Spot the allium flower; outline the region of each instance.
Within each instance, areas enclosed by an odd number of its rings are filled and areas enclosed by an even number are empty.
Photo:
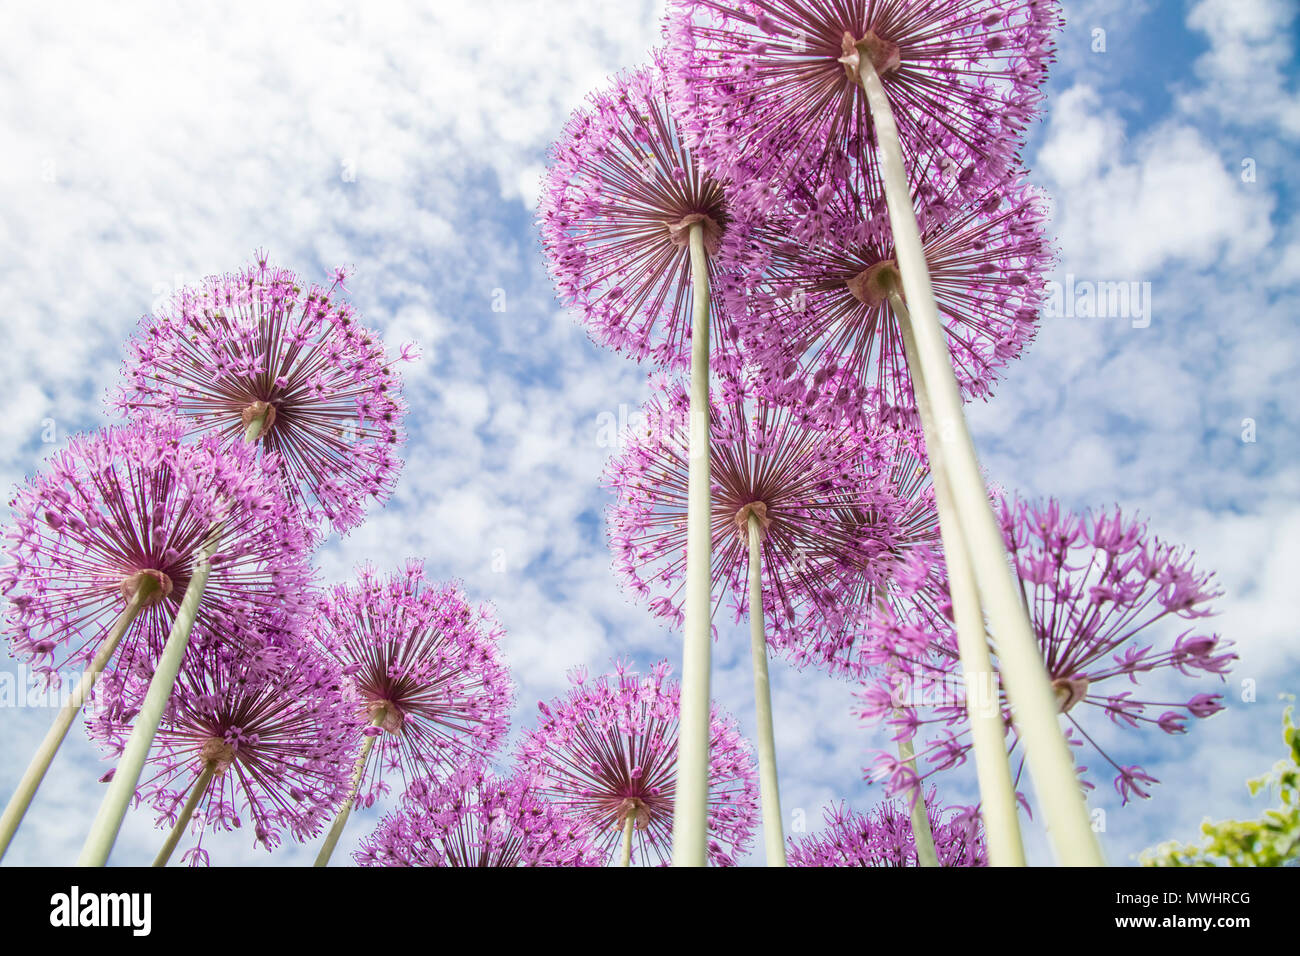
[[[810,406],[823,416],[836,417],[848,405],[869,399],[873,405],[915,417],[914,388],[890,294],[903,292],[886,220],[840,230],[832,241],[811,245],[790,240],[789,222],[773,220],[736,241],[747,261],[735,263],[743,278],[726,292],[734,315],[746,317],[740,326],[764,392],[775,399]],[[1004,366],[1020,355],[1035,333],[1053,255],[1042,235],[1043,208],[1033,192],[1028,187],[989,193],[944,223],[926,228],[922,236],[938,310],[946,331],[953,369],[963,394],[986,399]]]
[[[233,633],[272,614],[299,608],[310,591],[309,555],[313,542],[282,494],[277,456],[258,457],[248,446],[223,447],[213,435],[192,444],[181,444],[182,426],[171,420],[146,418],[135,424],[77,437],[53,455],[45,471],[22,485],[15,498],[2,588],[11,604],[7,629],[12,653],[52,680],[60,667],[86,666],[138,588],[147,587],[149,596],[118,647],[118,669],[151,668],[164,644],[191,576],[194,560],[215,526],[221,525],[221,540],[202,601],[202,618]]]
[[[620,664],[615,673],[590,680],[581,671],[572,675],[573,690],[549,705],[538,702],[543,720],[521,743],[519,758],[523,772],[531,776],[537,793],[590,828],[593,840],[608,859],[620,845],[629,816],[633,821],[633,858],[666,864],[671,844],[678,735],[679,686],[668,679],[669,666],[661,661],[646,677],[627,672]],[[735,856],[745,853],[757,821],[758,788],[752,756],[733,719],[712,709],[709,753],[708,858],[715,865],[733,865]]]
[[[133,416],[144,410],[162,410],[183,418],[190,433],[213,434],[233,444],[253,420],[265,416],[260,446],[283,457],[288,494],[314,518],[322,515],[343,533],[362,522],[366,498],[387,499],[402,463],[396,456],[404,410],[399,380],[377,334],[361,325],[351,306],[337,297],[345,272],[339,270],[331,287],[309,286],[291,271],[267,265],[266,255],[259,253],[256,263],[237,272],[205,279],[198,287],[183,289],[160,315],[146,317],[131,350],[117,407]]]
[[[858,814],[843,806],[827,808],[824,812],[825,830],[789,841],[788,862],[791,867],[898,867],[918,865],[915,841],[907,808],[894,802],[886,802],[870,813]],[[951,867],[976,867],[988,865],[985,847],[978,830],[977,815],[962,807],[954,814],[938,806],[933,787],[926,803],[939,864]]]
[[[198,790],[201,795],[192,816],[199,838],[183,859],[195,866],[209,861],[202,838],[211,829],[233,830],[250,820],[256,840],[271,851],[286,829],[300,842],[318,834],[346,795],[356,749],[358,718],[342,697],[340,669],[300,640],[292,631],[273,626],[235,636],[200,624],[156,735],[150,761],[155,771],[141,780],[137,794],[159,812],[159,826],[175,826],[182,809]],[[92,736],[110,745],[113,755],[120,754],[130,732],[133,709],[122,715],[102,713],[88,721]],[[136,701],[146,693],[149,674],[133,681]]]
[[[689,233],[692,224],[702,224],[713,283],[721,278],[713,260],[731,218],[722,183],[703,174],[684,145],[667,107],[662,59],[658,55],[652,65],[616,79],[611,88],[592,96],[590,107],[572,116],[552,150],[550,171],[542,192],[539,219],[544,249],[562,301],[581,310],[591,336],[598,342],[666,367],[689,364],[692,296]],[[716,369],[736,368],[736,330],[716,300],[711,311],[711,348]]]
[[[404,796],[401,810],[388,816],[353,856],[362,867],[462,867],[601,866],[605,855],[596,849],[585,829],[557,811],[534,792],[523,776],[495,779],[478,764],[454,771],[444,783],[433,777],[416,780]]]
[[[938,520],[932,483],[922,437],[911,429],[877,426],[858,464],[865,486],[874,493],[842,508],[838,520],[852,528],[857,547],[823,557],[808,566],[808,578],[823,582],[821,589],[795,593],[791,605],[773,619],[770,643],[787,649],[790,660],[798,665],[815,664],[838,674],[853,672],[866,622],[881,606],[905,608],[914,601],[931,602],[933,591],[917,585],[916,576],[926,579],[934,562],[941,561]]]
[[[820,573],[830,561],[856,562],[854,555],[864,547],[857,510],[873,512],[894,504],[878,502],[881,493],[863,480],[860,464],[871,453],[870,436],[848,426],[821,430],[794,409],[777,406],[724,382],[711,416],[712,570],[719,603],[729,591],[743,611],[748,564],[748,519],[752,512],[763,527],[763,571],[770,596],[764,602],[776,614],[834,588]],[[654,612],[680,622],[685,588],[687,498],[690,456],[688,433],[689,397],[679,385],[666,384],[660,396],[646,407],[644,429],[628,437],[626,449],[608,466],[606,481],[619,495],[608,516],[616,568],[635,593],[650,597]]]
[[[921,222],[940,221],[1015,168],[1024,130],[1037,114],[1054,32],[1061,20],[1055,0],[758,0],[741,4],[704,0],[671,0],[667,23],[672,104],[689,143],[713,173],[735,181],[734,205],[768,212],[780,198],[792,202],[798,239],[833,238],[836,222],[883,220],[885,213],[875,129],[856,66],[864,49],[879,76],[897,124]]]
[[[1076,747],[1088,742],[1114,771],[1114,786],[1125,804],[1133,796],[1147,797],[1144,785],[1157,782],[1136,765],[1122,765],[1110,757],[1086,727],[1086,713],[1097,709],[1121,729],[1157,728],[1172,735],[1184,732],[1184,714],[1204,718],[1222,709],[1221,696],[1198,692],[1184,702],[1133,696],[1140,681],[1165,674],[1158,697],[1172,693],[1179,680],[1205,674],[1224,676],[1237,656],[1217,635],[1206,635],[1190,624],[1170,639],[1171,626],[1211,615],[1209,602],[1219,595],[1210,575],[1195,571],[1190,553],[1151,537],[1145,525],[1116,511],[1072,516],[1053,501],[1038,505],[1004,498],[1001,507],[1004,535],[1066,728],[1067,740]],[[914,787],[919,779],[964,762],[971,746],[964,694],[974,694],[981,706],[995,706],[989,687],[963,687],[956,641],[942,580],[938,582],[939,598],[882,610],[871,624],[871,645],[859,659],[867,684],[860,696],[862,718],[888,721],[898,737],[924,736],[916,746],[917,763],[931,768],[915,775],[893,755],[881,754],[872,775],[890,780],[891,793]],[[1012,714],[1002,695],[996,700],[1010,731]],[[918,573],[910,579],[919,587],[936,586]],[[1083,786],[1092,787],[1082,766]],[[1013,733],[1011,750],[1019,745]]]
[[[491,757],[508,732],[508,715],[513,702],[513,684],[498,647],[503,631],[487,608],[472,608],[457,585],[426,583],[422,562],[408,561],[405,571],[381,580],[369,566],[359,570],[357,584],[334,587],[308,626],[326,653],[341,664],[352,706],[368,725],[365,735],[377,737],[360,784],[361,804],[368,807],[389,788],[385,778],[396,770],[404,785],[431,773],[445,774],[471,760]]]

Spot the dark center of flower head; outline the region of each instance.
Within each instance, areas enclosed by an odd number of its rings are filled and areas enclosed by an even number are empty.
[[[671,241],[680,248],[688,248],[691,227],[698,223],[702,225],[704,246],[710,256],[716,255],[720,248],[723,231],[723,225],[710,214],[699,212],[692,212],[675,221],[665,221]]]
[[[740,507],[735,516],[735,522],[738,534],[743,537],[747,537],[750,515],[756,518],[760,526],[761,535],[765,536],[773,520],[768,515],[768,511],[766,503],[762,501],[752,501]]]
[[[145,607],[151,607],[163,601],[173,590],[173,580],[164,572],[152,569],[143,569],[123,578],[120,586],[122,597],[129,602],[139,593],[143,594],[141,605]]]
[[[625,827],[629,817],[633,818],[637,830],[645,830],[650,826],[652,810],[649,804],[637,797],[627,797],[620,803],[617,813],[617,821],[620,828]]]
[[[214,774],[223,774],[235,760],[236,752],[234,747],[223,738],[215,737],[209,737],[204,743],[199,754],[206,765],[212,763]]]
[[[845,285],[857,300],[870,307],[877,307],[887,300],[890,295],[902,289],[901,276],[896,263],[892,258],[876,263],[845,281]]]
[[[1087,678],[1082,676],[1074,678],[1059,678],[1053,681],[1052,685],[1060,713],[1068,713],[1073,707],[1087,696],[1089,682]]]
[[[874,68],[877,75],[882,77],[899,68],[901,62],[899,45],[878,35],[874,30],[869,28],[861,38],[855,39],[851,33],[846,31],[842,39],[842,55],[839,61],[843,64],[849,79],[855,84],[860,82],[859,71],[862,59],[866,58]]]
[[[257,400],[248,405],[242,412],[242,424],[246,429],[257,419],[263,419],[259,437],[268,433],[271,429],[275,421],[277,412],[275,406],[265,400]]]
[[[385,732],[394,735],[401,733],[404,722],[404,714],[398,706],[390,701],[384,700],[370,702],[367,707],[367,714],[373,726],[377,726]]]

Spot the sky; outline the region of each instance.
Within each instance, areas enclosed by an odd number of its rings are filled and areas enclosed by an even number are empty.
[[[607,422],[624,420],[650,393],[645,369],[595,345],[553,296],[532,219],[548,145],[570,113],[613,72],[641,64],[659,37],[659,5],[635,0],[481,0],[476,4],[351,2],[194,4],[40,4],[9,9],[0,43],[0,374],[12,390],[0,423],[0,484],[9,489],[71,435],[109,422],[105,401],[135,323],[187,283],[246,264],[257,247],[313,280],[348,264],[352,304],[392,347],[415,340],[425,357],[404,371],[411,409],[405,471],[392,501],[346,539],[333,538],[317,556],[322,582],[346,581],[360,562],[396,569],[407,557],[424,557],[431,576],[461,579],[473,598],[496,606],[518,692],[515,735],[534,724],[537,701],[563,693],[570,668],[609,671],[613,659],[679,665],[680,638],[627,599],[611,570],[604,529]],[[1091,797],[1108,862],[1130,866],[1143,848],[1170,838],[1194,839],[1202,819],[1260,815],[1243,782],[1279,760],[1282,696],[1300,690],[1300,642],[1292,606],[1300,567],[1300,415],[1294,383],[1300,373],[1300,224],[1293,213],[1300,190],[1300,18],[1289,0],[1071,0],[1042,120],[1029,134],[1030,179],[1050,197],[1061,294],[1031,348],[990,400],[969,410],[984,467],[999,486],[1082,509],[1117,504],[1146,518],[1160,538],[1192,548],[1224,589],[1213,625],[1241,656],[1228,681],[1181,682],[1173,693],[1224,692],[1228,709],[1176,738],[1100,728],[1102,745],[1162,780],[1150,799],[1123,806],[1105,778]],[[884,739],[854,718],[852,685],[772,662],[782,802],[787,830],[817,830],[824,806],[842,801],[865,810],[883,797],[861,772]],[[76,726],[5,859],[10,864],[73,863],[100,801],[105,763]],[[744,625],[723,627],[715,649],[714,697],[753,736],[752,684]],[[1,711],[0,797],[10,793],[54,712],[23,705]],[[316,847],[287,844],[271,855],[239,831],[204,840],[214,864],[297,865],[312,860]],[[148,863],[163,839],[150,811],[129,814],[111,864]],[[1090,316],[1065,296],[1099,282],[1137,283],[1126,314]],[[973,768],[963,766],[940,780],[945,803],[974,803]],[[380,807],[354,815],[334,860],[338,866],[379,819]],[[1052,860],[1039,822],[1024,823],[1031,862]]]

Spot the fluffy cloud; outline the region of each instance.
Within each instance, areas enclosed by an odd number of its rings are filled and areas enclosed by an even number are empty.
[[[1186,92],[1179,105],[1188,113],[1212,112],[1225,122],[1240,126],[1269,127],[1288,140],[1300,139],[1300,90],[1286,69],[1294,64],[1295,54],[1292,31],[1298,8],[1289,0],[1200,0],[1191,7],[1187,17],[1188,27],[1204,34],[1210,47],[1197,61],[1194,69],[1200,84]]]

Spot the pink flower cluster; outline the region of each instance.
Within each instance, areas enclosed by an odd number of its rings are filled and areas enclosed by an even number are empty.
[[[193,866],[208,864],[202,838],[211,829],[237,830],[250,819],[256,841],[272,851],[286,829],[300,842],[319,835],[347,794],[359,727],[355,711],[344,702],[340,669],[301,640],[290,617],[279,623],[236,634],[206,625],[190,647],[150,754],[152,773],[142,779],[137,793],[157,810],[159,825],[174,826],[179,810],[198,784],[206,767],[211,777],[193,817],[198,839],[184,856]],[[89,720],[90,731],[112,757],[119,755],[130,732],[135,708],[119,713],[103,713]],[[147,690],[150,672],[133,673],[126,696],[138,705]]]
[[[310,552],[315,542],[281,492],[279,460],[273,454],[259,458],[248,445],[221,446],[213,435],[188,445],[182,442],[182,426],[173,419],[149,417],[134,424],[76,437],[54,454],[43,472],[26,481],[12,501],[13,519],[7,537],[3,590],[11,607],[7,621],[10,652],[53,680],[60,668],[86,666],[134,594],[144,586],[149,596],[118,648],[118,669],[153,668],[191,577],[195,555],[219,527],[221,544],[213,556],[205,596],[205,617],[235,633],[276,613],[300,608],[311,587]]]
[[[476,764],[451,772],[445,779],[430,777],[415,781],[405,794],[400,811],[386,817],[383,822],[363,843],[355,858],[362,867],[518,867],[603,866],[605,854],[595,847],[585,829],[539,797],[524,776],[498,779]]]
[[[1187,697],[1177,697],[1180,682],[1210,674],[1222,680],[1236,658],[1230,644],[1190,623],[1211,615],[1210,602],[1220,594],[1209,575],[1195,570],[1190,553],[1151,537],[1145,524],[1115,511],[1072,515],[1053,500],[1037,504],[1007,498],[1000,503],[1004,535],[1071,743],[1081,748],[1086,741],[1108,765],[1122,802],[1150,795],[1146,785],[1159,782],[1137,765],[1118,762],[1107,753],[1096,729],[1089,733],[1087,714],[1098,712],[1120,729],[1156,728],[1168,734],[1183,734],[1187,717],[1204,718],[1222,710],[1222,696],[1199,691]],[[1018,746],[1009,705],[1000,687],[995,694],[988,675],[976,675],[977,686],[969,686],[961,673],[945,583],[936,563],[910,576],[916,591],[930,590],[931,598],[881,610],[869,623],[870,641],[857,660],[866,684],[860,696],[860,715],[869,721],[888,723],[897,738],[924,737],[915,750],[924,771],[917,775],[891,753],[879,756],[872,776],[889,780],[891,792],[914,788],[919,780],[962,763],[971,749],[966,704],[968,694],[982,706],[1001,708],[1014,752]],[[1142,681],[1156,682],[1155,698],[1134,695]],[[1090,787],[1086,767],[1080,767],[1084,785]]]
[[[167,309],[143,319],[138,337],[128,344],[130,354],[117,406],[129,415],[161,411],[183,420],[190,434],[216,434],[228,444],[240,438],[255,418],[263,418],[259,445],[283,459],[286,492],[311,521],[322,517],[343,533],[364,521],[366,499],[386,500],[402,467],[395,451],[402,439],[403,402],[400,381],[378,335],[361,324],[352,306],[336,295],[346,274],[340,270],[329,288],[307,284],[291,271],[269,265],[262,253],[255,264],[230,274],[206,278],[199,286],[181,290]]]
[[[738,4],[704,0],[671,0],[666,25],[671,96],[687,143],[711,172],[732,182],[733,205],[766,215],[782,206],[791,213],[791,238],[802,241],[835,240],[843,222],[883,222],[886,214],[874,123],[857,74],[864,57],[878,75],[897,121],[915,206],[924,223],[945,221],[1015,174],[1024,131],[1038,113],[1047,66],[1053,58],[1052,36],[1060,24],[1059,5],[1048,0],[762,0]]]
[[[540,703],[541,723],[525,737],[518,751],[519,764],[538,794],[589,829],[593,841],[608,858],[614,854],[630,817],[633,829],[633,861],[666,863],[671,844],[680,687],[668,678],[669,668],[663,661],[643,676],[619,666],[614,674],[591,679],[581,670],[570,676],[574,686],[567,695],[548,704]],[[757,781],[753,758],[733,719],[714,710],[711,721],[708,821],[708,858],[713,865],[728,866],[747,850],[757,819]]]
[[[337,585],[325,596],[305,627],[311,637],[342,669],[347,695],[367,734],[377,738],[361,781],[362,805],[370,806],[390,789],[386,778],[395,771],[406,785],[431,773],[446,774],[468,761],[489,758],[500,747],[509,728],[508,714],[513,704],[514,685],[498,647],[504,631],[487,608],[472,608],[457,584],[432,584],[426,580],[422,562],[412,560],[399,573],[382,578],[370,567],[360,568],[354,585]]]
[[[916,844],[907,807],[890,800],[868,813],[854,812],[842,805],[827,808],[824,812],[825,828],[820,832],[789,840],[788,863],[796,867],[901,867],[918,865]],[[949,867],[978,867],[987,865],[987,855],[974,810],[960,807],[955,813],[938,805],[935,789],[931,788],[926,805],[939,865]]]

